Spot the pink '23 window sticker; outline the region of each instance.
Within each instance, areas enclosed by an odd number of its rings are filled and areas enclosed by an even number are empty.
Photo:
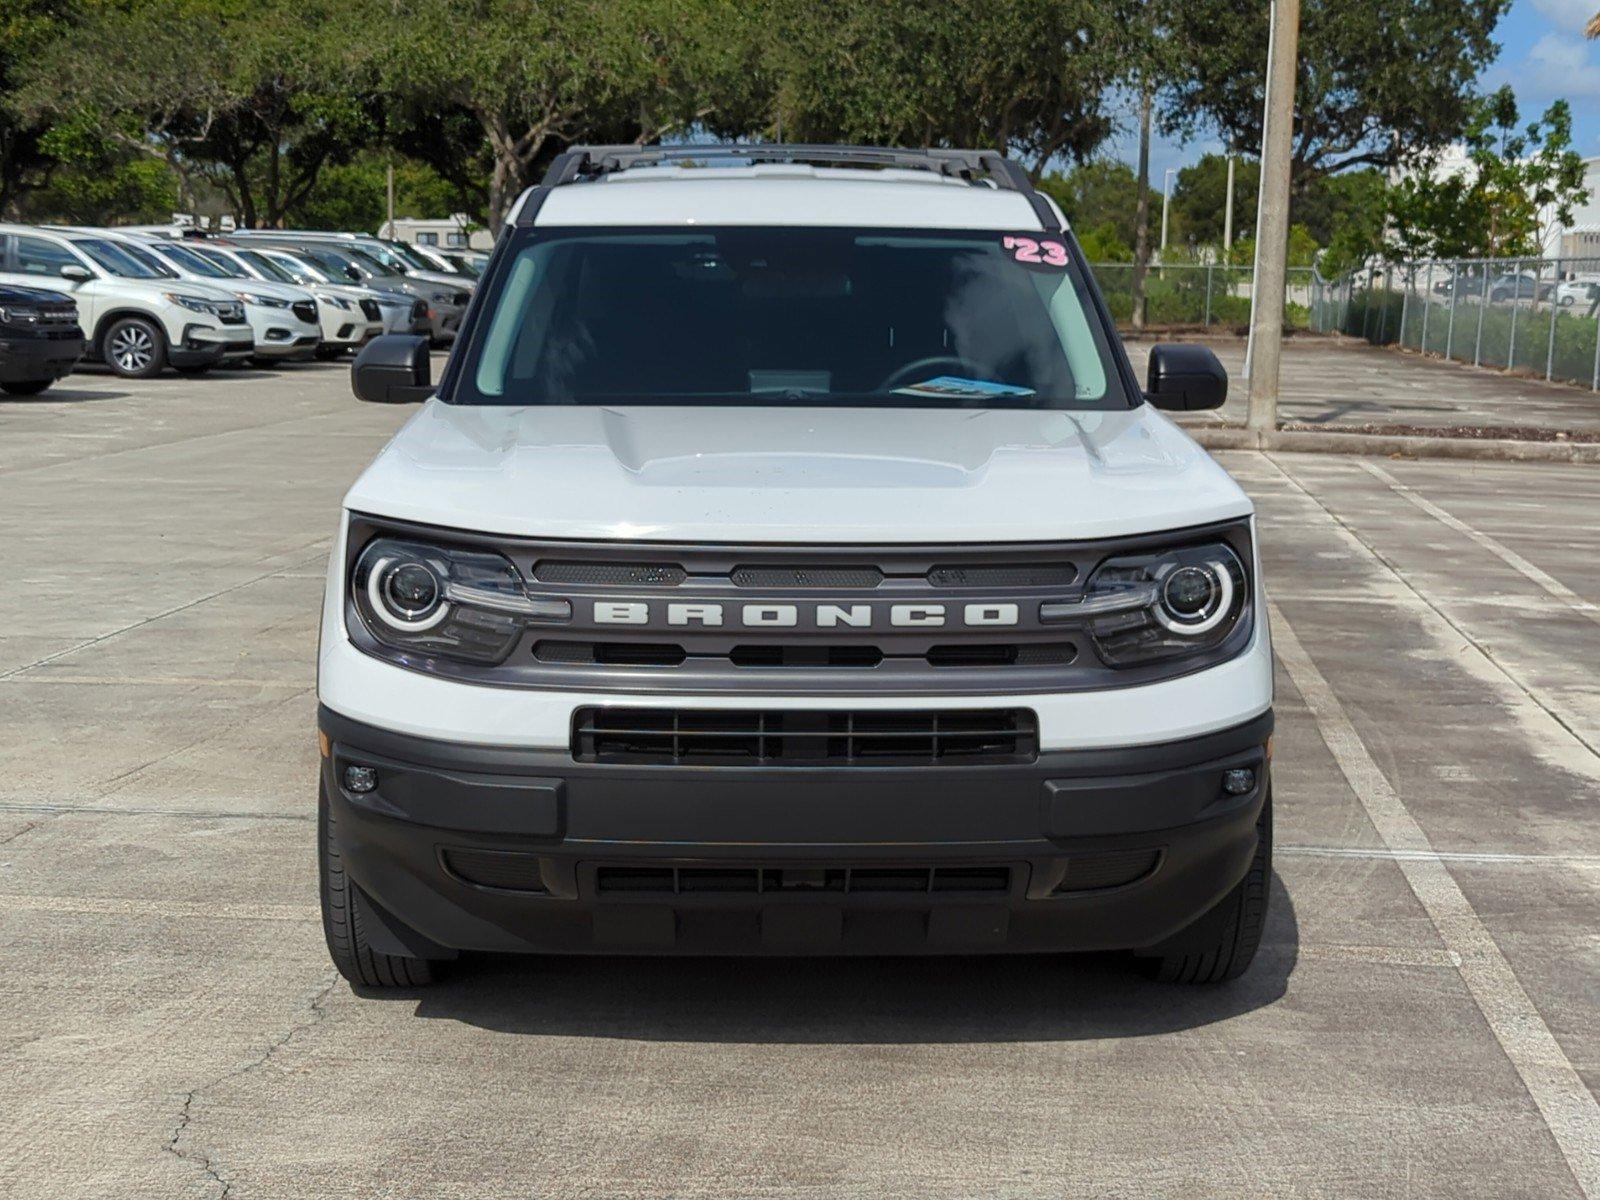
[[[1059,268],[1067,266],[1069,261],[1067,249],[1063,242],[1050,239],[1037,239],[1030,236],[1008,235],[1002,238],[1003,248],[1010,252],[1016,262],[1029,265]]]

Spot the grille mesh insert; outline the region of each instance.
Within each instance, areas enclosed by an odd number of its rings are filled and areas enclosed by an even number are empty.
[[[1037,718],[1030,709],[983,710],[971,709],[902,711],[868,710],[820,711],[584,707],[575,714],[572,754],[582,762],[746,766],[923,766],[1031,762],[1037,759]]]
[[[682,565],[673,564],[582,562],[541,560],[534,566],[534,578],[542,584],[596,585],[679,586],[688,576]]]
[[[597,892],[666,895],[700,894],[933,893],[1007,892],[1011,885],[1011,868],[1005,866],[953,867],[917,866],[906,867],[836,866],[719,865],[702,867],[652,866],[600,866],[595,873]]]
[[[736,586],[747,588],[877,588],[882,584],[884,577],[882,571],[874,567],[822,567],[786,566],[760,567],[740,566],[731,571],[731,579]]]

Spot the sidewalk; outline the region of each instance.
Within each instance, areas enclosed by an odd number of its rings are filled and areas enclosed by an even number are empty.
[[[1535,429],[1600,436],[1600,394],[1568,385],[1552,384],[1366,344],[1358,340],[1304,334],[1284,340],[1279,421],[1286,427],[1306,426],[1341,432],[1358,432],[1365,426],[1416,426],[1418,432],[1460,433],[1464,428]],[[1248,388],[1243,378],[1244,340],[1237,338],[1207,340],[1230,373],[1230,397],[1223,410],[1183,418],[1184,424],[1201,428],[1218,425],[1243,426]],[[1137,376],[1143,381],[1151,339],[1126,342]]]

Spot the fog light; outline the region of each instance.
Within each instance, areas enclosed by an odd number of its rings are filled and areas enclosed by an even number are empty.
[[[373,791],[377,784],[377,775],[375,769],[365,766],[350,765],[344,769],[344,785],[351,792],[364,794]]]
[[[1256,776],[1254,770],[1247,768],[1236,768],[1225,771],[1222,777],[1222,786],[1225,793],[1235,796],[1245,795],[1254,790],[1256,783]]]

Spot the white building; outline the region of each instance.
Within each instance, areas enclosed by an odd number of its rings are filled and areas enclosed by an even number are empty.
[[[1600,156],[1585,159],[1585,185],[1590,195],[1585,204],[1575,207],[1570,225],[1552,225],[1550,236],[1546,239],[1546,255],[1568,258],[1592,258],[1600,260]]]
[[[424,246],[452,249],[490,250],[493,246],[493,237],[487,230],[479,227],[464,213],[458,213],[444,218],[412,218],[398,217],[391,223],[386,221],[377,231],[378,236]]]

